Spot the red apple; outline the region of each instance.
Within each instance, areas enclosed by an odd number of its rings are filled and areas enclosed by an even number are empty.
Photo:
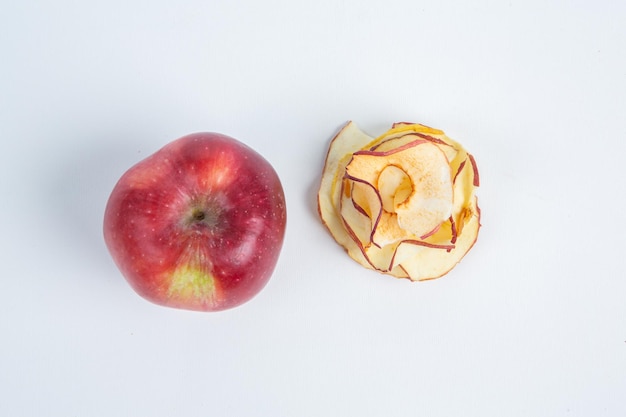
[[[217,133],[197,133],[175,140],[128,170],[120,179],[111,193],[104,216],[104,240],[115,262],[131,286],[143,297],[157,304],[177,308],[202,311],[219,311],[237,306],[251,299],[266,285],[276,265],[282,245],[286,223],[286,208],[283,190],[279,178],[270,164],[255,151],[235,139]]]

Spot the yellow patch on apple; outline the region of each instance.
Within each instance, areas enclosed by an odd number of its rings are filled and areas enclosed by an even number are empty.
[[[460,144],[447,136],[443,131],[419,124],[396,123],[384,134],[374,138],[361,131],[353,122],[349,122],[332,140],[329,147],[318,193],[318,212],[323,222],[335,240],[345,248],[350,257],[367,268],[397,277],[418,281],[441,277],[451,270],[466,254],[476,241],[480,225],[480,214],[474,190],[480,185],[475,159]]]
[[[188,264],[182,264],[171,274],[170,283],[167,293],[170,300],[185,300],[199,306],[213,306],[216,302],[217,290],[215,280],[211,273],[200,268],[187,265]]]

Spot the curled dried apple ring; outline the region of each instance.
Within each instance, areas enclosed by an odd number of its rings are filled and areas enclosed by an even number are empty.
[[[458,143],[446,136],[443,131],[419,124],[397,123],[387,132],[375,139],[362,132],[353,122],[349,122],[333,139],[330,144],[318,194],[318,209],[320,217],[336,241],[345,248],[351,257],[365,267],[400,278],[407,278],[413,281],[437,278],[449,272],[465,255],[476,241],[480,225],[480,212],[474,192],[480,183],[475,159]]]

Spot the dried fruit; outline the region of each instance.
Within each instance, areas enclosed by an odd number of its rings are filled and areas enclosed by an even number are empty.
[[[465,255],[476,241],[480,225],[480,212],[474,192],[479,183],[478,170],[474,159],[460,144],[446,136],[443,131],[419,124],[397,123],[387,132],[375,139],[362,132],[353,122],[349,122],[335,137],[330,144],[318,194],[318,210],[322,220],[336,241],[345,248],[351,257],[365,267],[398,277],[415,281],[437,278],[449,272]]]

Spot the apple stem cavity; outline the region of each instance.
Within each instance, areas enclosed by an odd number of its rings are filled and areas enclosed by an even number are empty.
[[[204,220],[206,216],[205,217],[205,212],[201,210],[195,210],[192,215],[194,220],[198,222],[200,222]]]

